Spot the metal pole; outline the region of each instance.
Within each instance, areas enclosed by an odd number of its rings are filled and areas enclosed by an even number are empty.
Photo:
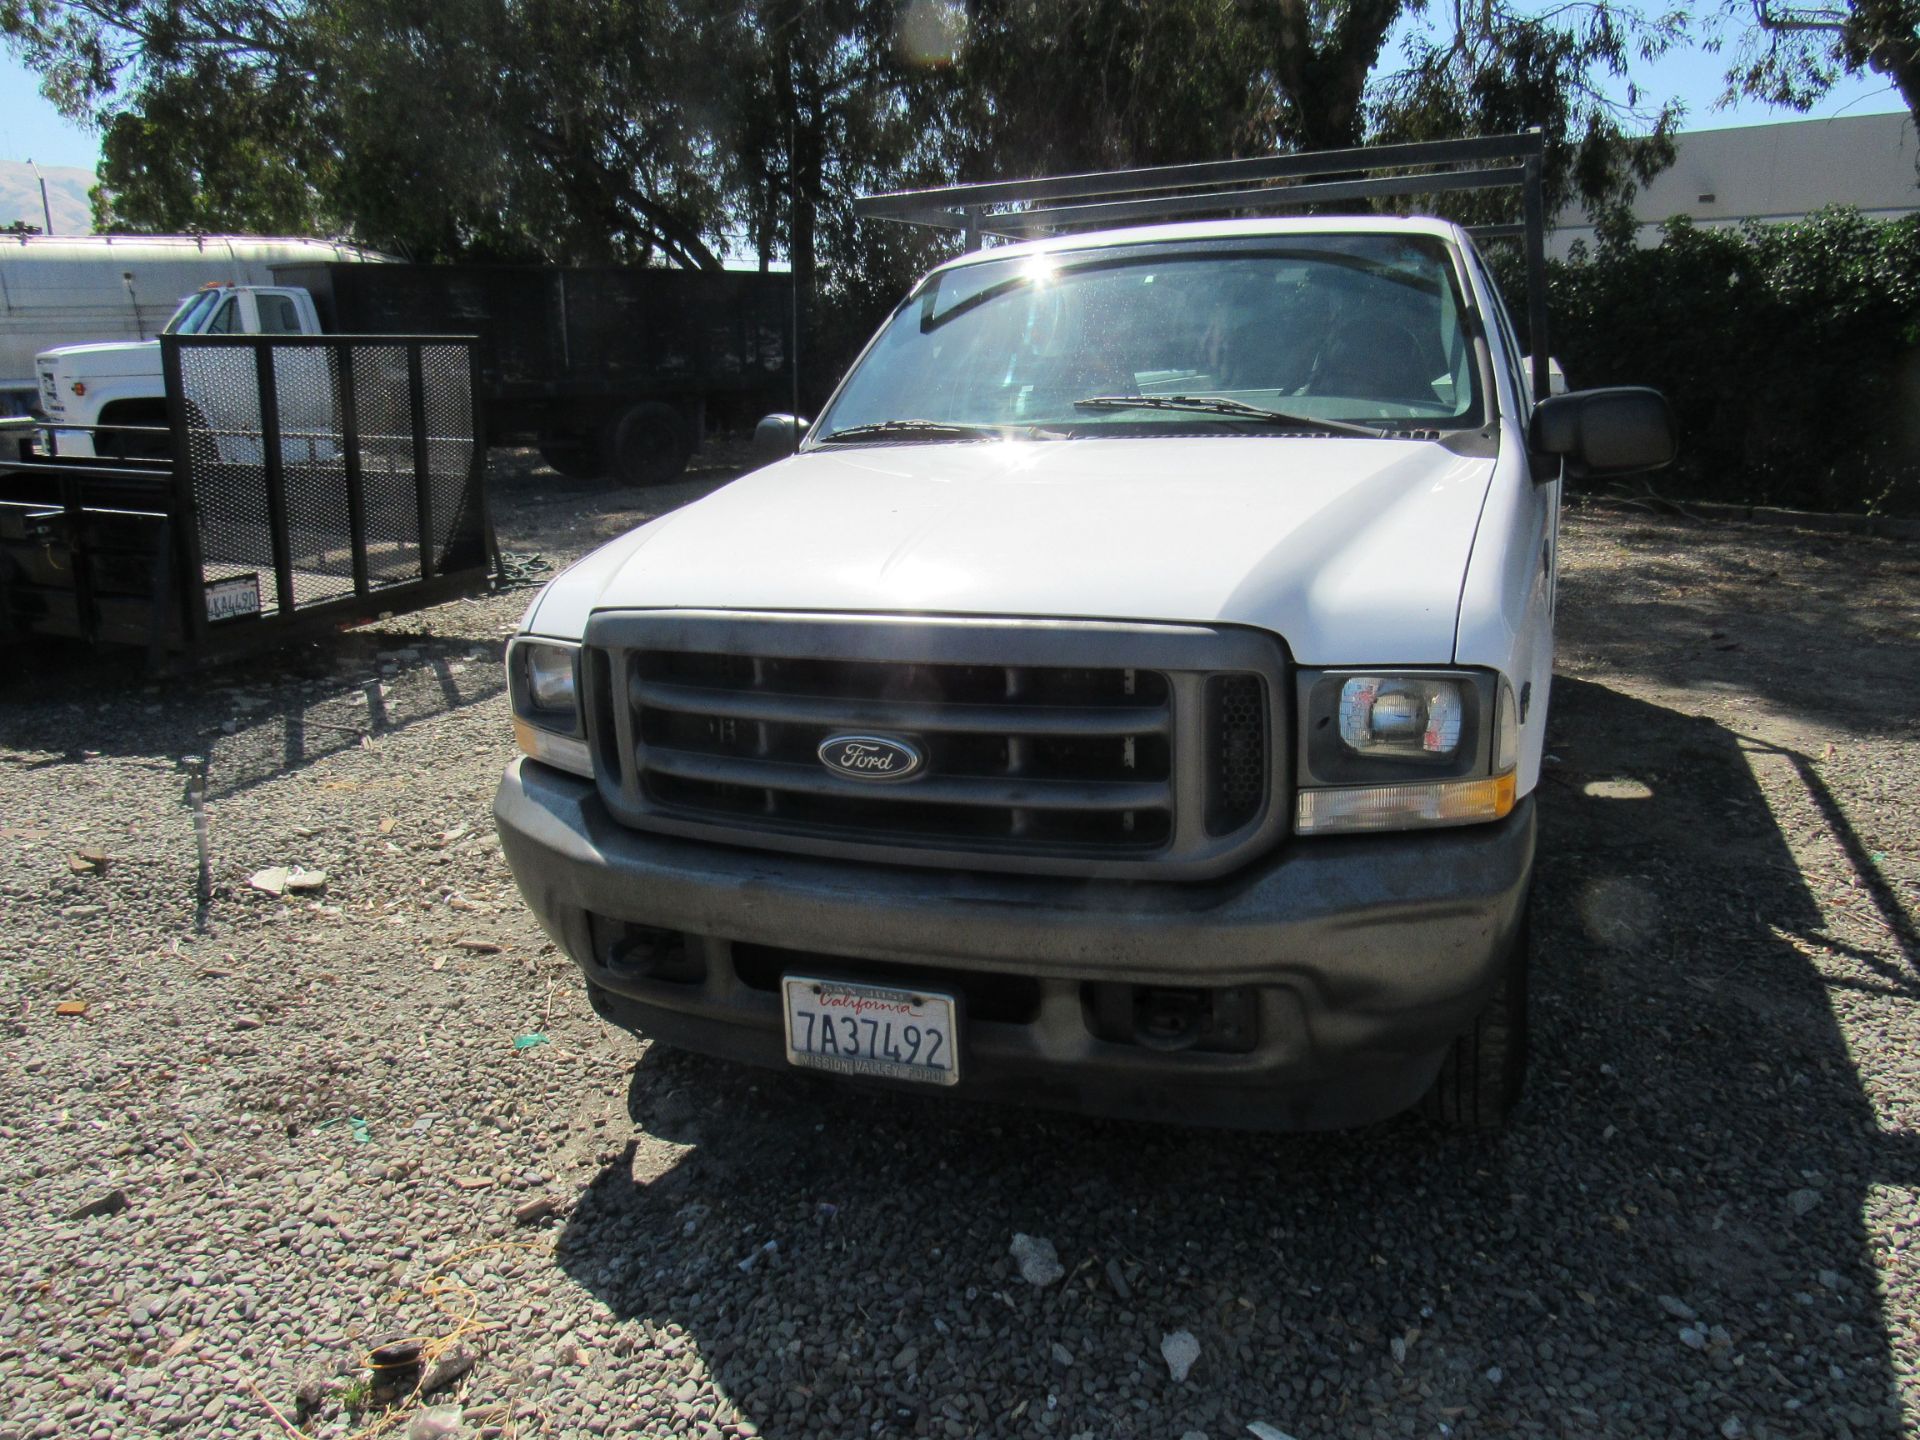
[[[465,342],[461,345],[467,357],[468,411],[473,442],[468,472],[469,491],[476,505],[486,558],[496,582],[504,584],[506,578],[491,512],[487,489],[488,439],[477,342]]]
[[[1531,381],[1535,402],[1547,399],[1549,392],[1549,349],[1546,277],[1544,247],[1544,202],[1542,182],[1542,156],[1537,154],[1526,157],[1523,187]]]
[[[58,494],[66,522],[70,569],[73,581],[76,622],[80,637],[90,644],[98,641],[99,618],[95,604],[91,553],[77,476],[63,473],[58,480]]]
[[[260,416],[260,429],[276,598],[277,615],[283,622],[294,613],[295,601],[291,555],[273,346],[262,339],[251,344],[255,357]]]
[[[789,251],[790,293],[790,351],[791,383],[790,388],[791,412],[797,422],[800,416],[800,330],[801,310],[795,242],[797,234],[798,191],[797,122],[790,118],[789,132]],[[800,435],[797,423],[794,428],[794,449],[798,449]]]
[[[53,229],[45,179],[40,173],[37,164],[29,158],[27,163],[34,173],[38,182],[43,208],[43,217],[45,224],[44,234],[52,235]]]
[[[438,572],[434,553],[434,521],[431,488],[431,449],[426,428],[422,350],[421,342],[413,341],[407,345],[407,364],[413,448],[415,490],[421,579],[432,580]]]
[[[167,412],[173,456],[173,537],[179,549],[177,570],[185,640],[193,647],[204,641],[208,627],[201,528],[194,483],[193,459],[188,428],[189,412],[185,400],[182,377],[181,338],[166,334],[159,338]]]
[[[352,344],[338,341],[333,349],[337,358],[343,467],[347,496],[353,581],[356,595],[364,600],[370,593],[365,504]]]

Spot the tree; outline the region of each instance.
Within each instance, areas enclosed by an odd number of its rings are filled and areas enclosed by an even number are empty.
[[[1366,91],[1390,29],[1406,10],[1419,8],[1405,0],[1246,0],[1246,7],[1268,48],[1268,70],[1273,92],[1276,137],[1295,149],[1345,148],[1359,144],[1366,137]]]
[[[153,78],[143,89],[140,105],[111,117],[103,136],[100,182],[91,192],[96,228],[110,232],[137,228],[176,232],[255,231],[296,235],[326,233],[339,227],[308,174],[323,161],[310,142],[310,120],[300,89],[281,78],[200,58],[178,71]]]
[[[1831,4],[1796,5],[1775,0],[1741,0],[1755,21],[1740,42],[1728,79],[1731,90],[1804,111],[1830,90],[1841,75],[1870,71],[1888,76],[1916,120],[1920,122],[1920,0],[1844,0]]]
[[[690,8],[673,0],[395,0],[0,0],[0,33],[43,77],[43,89],[69,115],[104,125],[103,171],[115,224],[151,229],[236,228],[342,233],[422,258],[456,254],[564,261],[663,259],[714,268],[723,203],[705,154],[706,132],[681,102],[674,57]]]
[[[1548,137],[1544,182],[1549,213],[1576,201],[1600,217],[1623,210],[1637,188],[1672,162],[1680,108],[1672,101],[1654,105],[1630,80],[1634,62],[1655,59],[1686,33],[1685,13],[1672,11],[1653,16],[1604,0],[1568,0],[1547,10],[1519,10],[1505,0],[1478,4],[1453,0],[1443,9],[1431,7],[1438,23],[1407,41],[1405,68],[1376,80],[1372,93],[1377,139],[1410,140],[1508,132],[1539,126]],[[1511,198],[1494,195],[1451,198],[1445,209],[1465,220],[1513,219]],[[1629,81],[1624,99],[1616,99],[1602,82],[1605,77]]]
[[[1238,0],[973,0],[943,121],[951,132],[948,148],[958,172],[971,178],[1052,173],[1219,158],[1269,148],[1274,138],[1265,110],[1269,98],[1259,40]]]

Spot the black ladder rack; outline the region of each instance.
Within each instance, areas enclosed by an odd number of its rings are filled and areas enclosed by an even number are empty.
[[[1378,197],[1518,187],[1522,190],[1523,222],[1471,228],[1480,238],[1522,238],[1526,254],[1528,333],[1534,395],[1548,395],[1548,351],[1542,174],[1545,136],[1534,129],[1514,134],[1407,143],[1007,181],[985,182],[861,197],[853,203],[859,216],[958,232],[969,250],[980,248],[985,237],[1030,238],[1086,227],[1134,225],[1184,217],[1250,213]]]

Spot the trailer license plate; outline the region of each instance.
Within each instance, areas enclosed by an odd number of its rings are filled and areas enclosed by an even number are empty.
[[[789,975],[783,978],[787,1056],[791,1064],[849,1075],[874,1076],[942,1085],[958,1082],[956,1004],[950,995]]]
[[[208,622],[215,622],[258,615],[262,612],[260,578],[257,572],[207,582],[205,586],[205,599]]]

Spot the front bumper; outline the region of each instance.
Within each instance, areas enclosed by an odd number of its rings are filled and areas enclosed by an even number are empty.
[[[686,1048],[767,1065],[785,1065],[782,1010],[769,965],[975,991],[1016,980],[1024,1000],[963,1024],[960,1093],[1114,1114],[1262,1128],[1314,1128],[1368,1123],[1408,1107],[1428,1088],[1452,1039],[1469,1025],[1503,974],[1522,920],[1536,831],[1531,797],[1499,824],[1394,835],[1294,842],[1232,876],[1209,882],[1118,882],[962,872],[830,861],[668,837],[626,828],[609,817],[592,783],[519,759],[501,780],[494,807],[503,849],[524,896],[547,932],[582,966],[596,1010],[611,1021]],[[1211,996],[1233,989],[1250,1016],[1251,1043],[1235,1049],[1162,1049],[1103,1030],[1095,1014],[1112,1015],[1113,986]],[[680,960],[660,973],[639,973],[620,958],[636,926],[674,934]]]

